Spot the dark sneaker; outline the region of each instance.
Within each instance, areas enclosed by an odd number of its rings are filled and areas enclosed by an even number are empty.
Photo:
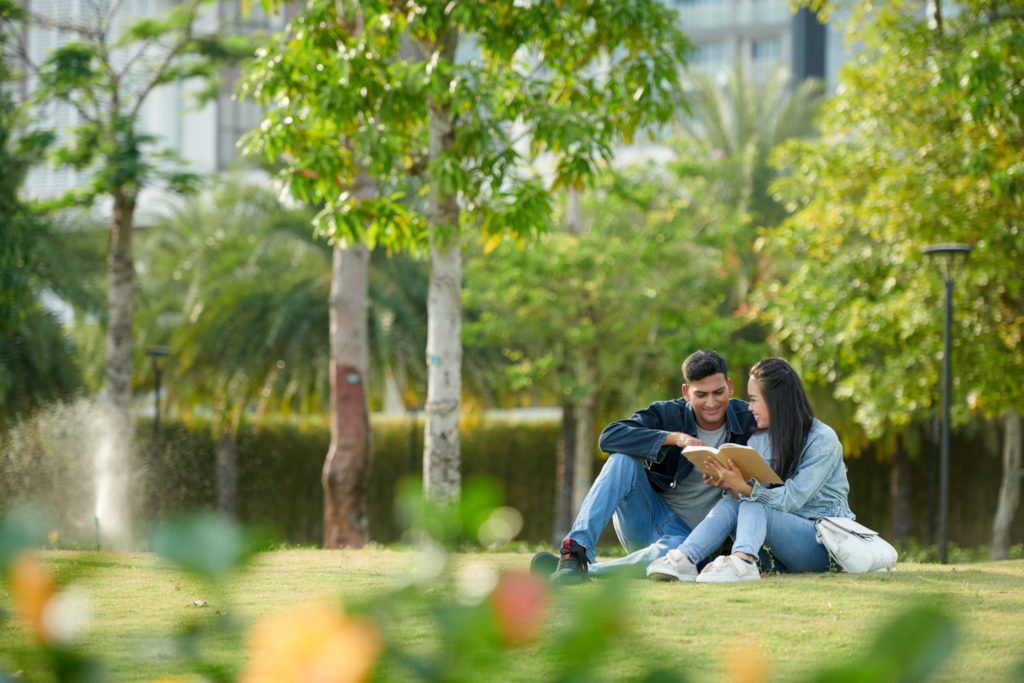
[[[556,571],[559,561],[559,557],[549,552],[539,552],[531,559],[530,570],[531,574],[546,579],[550,578],[552,574]]]
[[[554,572],[551,576],[552,583],[562,585],[576,584],[588,580],[588,560],[585,549],[575,541],[568,538],[564,541],[561,551],[561,556]]]

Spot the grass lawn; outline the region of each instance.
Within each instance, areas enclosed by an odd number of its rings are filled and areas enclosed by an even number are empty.
[[[871,645],[879,628],[907,609],[922,604],[940,607],[956,621],[957,646],[939,673],[938,680],[1007,681],[1020,676],[1024,652],[1024,559],[1003,562],[956,565],[904,564],[893,574],[856,576],[842,574],[767,576],[758,582],[721,586],[627,580],[615,600],[626,607],[625,626],[614,634],[598,668],[611,680],[633,679],[657,665],[677,669],[697,681],[722,681],[738,659],[760,659],[770,681],[805,680],[823,667],[848,662]],[[93,617],[83,637],[83,648],[102,657],[115,681],[148,680],[191,672],[171,635],[220,620],[244,626],[272,612],[307,601],[340,599],[347,604],[365,604],[387,597],[418,560],[413,551],[376,549],[359,551],[287,550],[260,554],[243,572],[218,586],[185,576],[151,554],[50,551],[40,554],[62,584],[81,588],[88,596]],[[540,638],[503,664],[501,680],[536,680],[550,677],[557,667],[548,646],[574,604],[607,590],[606,580],[558,590],[551,603],[551,617]],[[47,680],[27,635],[14,619],[0,620],[0,669],[24,671],[23,680]],[[430,612],[413,604],[390,626],[388,641],[401,643],[411,652],[428,653],[437,646],[438,626]],[[228,671],[238,670],[246,656],[235,631],[223,630],[222,635],[200,639],[194,646],[205,660]],[[456,567],[527,568],[529,553],[481,553],[455,555]],[[378,671],[380,679],[411,679],[410,672],[391,663]],[[10,617],[11,599],[5,586],[0,594],[0,608]]]

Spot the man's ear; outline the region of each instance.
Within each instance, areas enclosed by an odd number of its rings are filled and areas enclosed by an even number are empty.
[[[730,397],[734,395],[734,391],[733,386],[731,379],[727,378],[727,384],[729,391],[729,392],[728,396]]]
[[[683,398],[689,401],[688,391],[688,387],[685,383],[683,384],[682,385],[682,394]]]

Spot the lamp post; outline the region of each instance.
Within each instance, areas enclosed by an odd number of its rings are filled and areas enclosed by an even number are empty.
[[[154,371],[154,412],[153,451],[151,467],[151,509],[155,521],[158,511],[159,466],[161,458],[160,427],[160,400],[162,367],[161,360],[169,354],[165,346],[155,346],[147,348],[146,355],[151,358]]]
[[[944,355],[942,387],[943,415],[941,430],[939,512],[939,558],[942,565],[947,562],[949,472],[951,383],[952,371],[951,363],[952,343],[952,304],[953,278],[958,259],[966,259],[968,253],[973,249],[972,245],[961,243],[940,243],[925,247],[922,252],[938,261],[945,288]]]

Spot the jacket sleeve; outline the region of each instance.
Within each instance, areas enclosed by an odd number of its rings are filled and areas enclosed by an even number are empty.
[[[655,403],[645,409],[635,412],[630,418],[610,423],[602,432],[599,441],[599,446],[605,453],[621,453],[656,463],[663,459],[671,447],[662,447],[663,441],[671,431],[679,431],[672,428],[671,420],[666,417],[666,409],[672,409],[664,403]]]
[[[776,509],[791,512],[801,509],[812,497],[818,493],[834,471],[837,466],[842,466],[843,454],[841,444],[835,432],[826,426],[825,429],[813,429],[805,444],[797,470],[783,485],[772,488],[765,487],[759,482],[755,482],[749,496],[740,496],[744,500],[757,501]]]

